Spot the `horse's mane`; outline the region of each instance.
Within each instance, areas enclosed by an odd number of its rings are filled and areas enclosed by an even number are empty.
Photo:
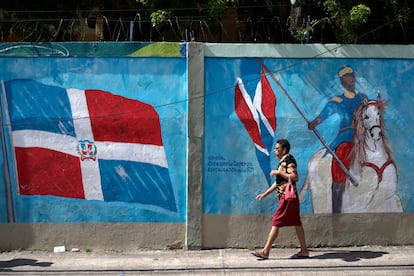
[[[361,163],[365,161],[365,155],[363,150],[366,146],[365,141],[365,135],[367,135],[367,131],[364,126],[362,117],[364,112],[369,105],[375,105],[378,109],[380,113],[380,127],[383,134],[383,142],[385,149],[387,153],[391,159],[391,150],[388,145],[384,131],[385,130],[383,114],[389,101],[382,100],[379,96],[376,100],[370,100],[364,99],[358,107],[354,115],[353,121],[354,131],[354,135],[353,139],[354,145],[352,153],[353,154],[352,159],[355,162]]]

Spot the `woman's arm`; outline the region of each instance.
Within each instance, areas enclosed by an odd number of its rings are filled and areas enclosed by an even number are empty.
[[[272,170],[270,174],[271,177],[279,175],[285,179],[288,180],[289,176],[290,176],[291,181],[296,182],[299,180],[298,175],[296,171],[293,171],[289,173],[278,170]]]
[[[261,200],[262,199],[271,193],[276,189],[276,183],[273,183],[271,187],[270,187],[263,193],[257,195],[256,198],[257,200]]]

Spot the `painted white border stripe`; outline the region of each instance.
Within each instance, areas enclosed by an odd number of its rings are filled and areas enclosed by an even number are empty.
[[[74,156],[78,156],[76,149],[78,142],[76,138],[71,136],[48,132],[35,130],[17,130],[12,132],[13,146],[16,147],[20,147],[24,148],[35,147],[45,148],[65,153],[66,154]],[[57,144],[56,141],[60,141]]]
[[[263,96],[263,92],[261,80],[260,80],[257,85],[254,98],[253,101],[253,105],[256,109],[260,115],[260,117],[267,130],[272,137],[274,137],[274,131],[271,126],[268,119],[263,112],[262,108]]]
[[[94,141],[94,138],[91,125],[89,113],[84,90],[72,89],[67,89],[67,94],[70,102],[75,132],[77,137],[81,140],[87,140]]]
[[[257,111],[253,105],[252,101],[249,95],[246,90],[242,80],[241,78],[237,78],[237,85],[238,85],[244,99],[250,110],[252,114],[260,133],[259,120],[259,116],[257,112]]]
[[[98,158],[105,160],[123,160],[137,162],[144,162],[168,168],[165,152],[163,146],[159,146],[144,144],[127,143],[107,142],[94,142],[98,150]],[[72,156],[79,157],[79,155],[77,151],[78,141],[75,137],[43,131],[31,130],[19,130],[17,131],[13,131],[13,143],[15,147],[20,147],[24,148],[33,147],[45,148],[65,153]],[[59,143],[53,143],[53,141],[59,141]],[[129,155],[125,155],[125,152],[129,152]]]
[[[98,155],[100,159],[111,160],[121,160],[139,162],[143,162],[152,164],[167,168],[168,166],[165,153],[163,146],[158,146],[142,144],[126,143],[102,142],[94,142],[97,146],[98,150]],[[131,153],[126,156],[126,152]]]
[[[70,102],[74,125],[75,132],[78,140],[87,140],[94,141],[94,139],[88,109],[86,98],[84,90],[72,89],[67,89],[67,94]],[[87,159],[82,162],[79,158],[82,177],[85,195],[85,199],[103,200],[103,194],[101,184],[101,179],[99,167],[99,162]]]
[[[259,114],[244,86],[243,82],[241,78],[237,78],[237,85],[238,85],[244,99],[250,110],[252,114],[258,129],[260,136],[262,135],[261,132],[259,119]],[[267,149],[255,143],[254,142],[256,149],[257,149],[269,157],[269,153]]]

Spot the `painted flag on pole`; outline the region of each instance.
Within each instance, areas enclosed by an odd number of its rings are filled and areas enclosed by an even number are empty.
[[[270,154],[272,150],[274,134],[276,130],[276,97],[262,67],[260,80],[257,85],[254,96],[253,101],[244,86],[241,78],[237,78],[237,83],[235,87],[235,95],[234,97],[235,111],[238,117],[243,124],[254,144],[256,149],[256,155],[262,170],[270,185],[271,179],[269,175],[270,171]]]
[[[50,195],[59,197],[137,203],[159,207],[172,211],[177,211],[175,198],[169,175],[167,162],[162,139],[159,115],[152,106],[136,100],[130,99],[101,90],[90,90],[68,89],[55,86],[45,85],[33,80],[14,80],[4,82],[3,86],[11,131],[11,141],[14,151],[19,195]]]

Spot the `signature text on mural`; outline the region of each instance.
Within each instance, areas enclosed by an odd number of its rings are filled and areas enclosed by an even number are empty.
[[[254,169],[252,162],[251,162],[228,160],[221,156],[209,156],[208,159],[207,168],[207,172],[229,173],[251,173],[255,170]]]

